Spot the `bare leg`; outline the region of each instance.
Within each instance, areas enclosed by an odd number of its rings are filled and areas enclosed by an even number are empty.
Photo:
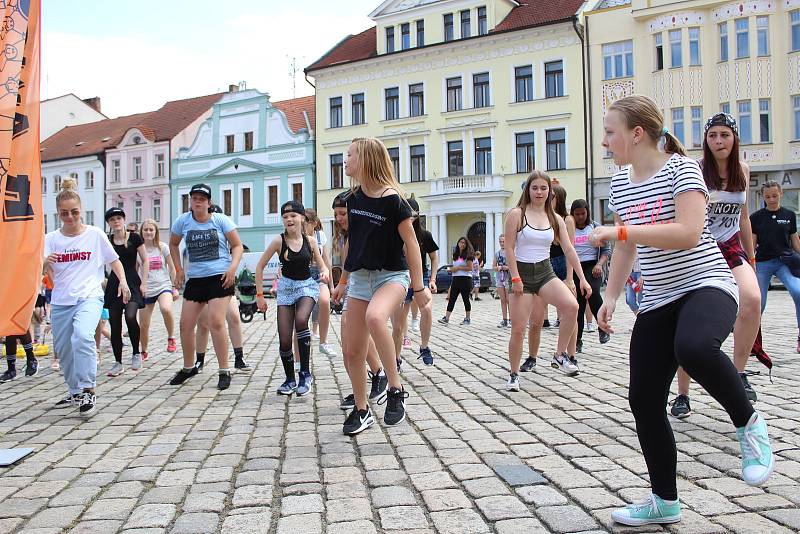
[[[366,313],[369,302],[353,298],[348,298],[348,308],[344,315],[346,316],[346,327],[344,324],[342,331],[345,366],[350,377],[356,407],[360,410],[365,410],[367,406],[367,375],[365,363],[365,355],[367,348],[368,333],[366,326]]]
[[[410,303],[404,303],[395,309],[391,314],[392,332],[392,338],[394,345],[396,359],[400,359],[403,339],[406,334],[408,324],[407,320]]]
[[[183,356],[183,364],[186,369],[193,367],[195,359],[195,329],[200,314],[206,306],[206,303],[202,303],[191,301],[184,299],[183,302],[180,320],[180,333]]]
[[[740,373],[744,372],[752,348],[760,326],[760,317],[761,297],[757,279],[753,268],[747,263],[734,268],[732,271],[739,289],[739,309],[737,318],[734,328],[734,365]]]
[[[540,349],[541,333],[546,313],[547,304],[537,295],[535,295],[533,308],[530,316],[528,332],[528,355],[532,358],[536,358]]]
[[[172,310],[172,306],[174,301],[173,297],[171,293],[162,293],[158,298],[158,302],[159,306],[168,336],[168,338],[174,338],[174,318]]]
[[[561,317],[559,328],[557,347],[556,354],[561,354],[568,351],[568,346],[574,330],[577,330],[577,323],[578,303],[572,293],[561,280],[553,279],[548,282],[540,289],[539,294],[547,303],[552,304],[556,307]]]
[[[228,329],[228,332],[231,344],[235,348],[241,348],[243,345],[243,336],[240,317],[239,314],[237,302],[231,298],[226,313],[226,321]]]
[[[395,349],[393,339],[386,326],[386,321],[390,316],[402,303],[406,290],[402,285],[395,283],[387,283],[377,290],[368,304],[365,314],[365,319],[368,330],[374,342],[388,380],[389,388],[402,388],[400,377],[396,367]]]
[[[219,365],[219,369],[228,369],[229,365],[228,338],[227,327],[225,318],[231,297],[223,297],[210,300],[208,303],[208,320],[212,341]]]
[[[195,343],[196,347],[195,349],[198,353],[205,354],[207,350],[209,333],[208,316],[208,309],[206,306],[198,317],[195,338]]]
[[[428,348],[429,344],[432,327],[432,301],[426,306],[418,311],[420,311],[420,348]],[[416,306],[412,306],[412,314],[413,312],[413,308]]]
[[[522,355],[522,350],[523,340],[527,326],[527,320],[530,316],[534,305],[534,295],[524,293],[521,295],[514,294],[510,295],[510,309],[512,320],[512,328],[508,348],[509,354],[510,372],[518,374],[520,371],[520,363]]]

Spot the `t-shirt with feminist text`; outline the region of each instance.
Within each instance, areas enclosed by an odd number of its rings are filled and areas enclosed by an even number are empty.
[[[359,188],[347,200],[349,226],[348,231],[348,253],[345,264],[345,271],[354,272],[361,269],[399,271],[407,270],[408,266],[403,250],[404,243],[398,231],[398,224],[412,216],[412,211],[408,203],[392,190],[387,191],[384,196],[376,198],[369,197]]]
[[[697,289],[708,287],[719,288],[727,293],[738,302],[738,288],[714,238],[710,232],[706,221],[697,245],[688,250],[666,250],[644,245],[636,245],[642,274],[646,281],[640,313],[666,305]],[[649,225],[674,223],[676,214],[675,199],[681,194],[692,191],[700,191],[708,200],[708,192],[698,164],[695,160],[674,153],[665,164],[654,176],[640,183],[631,183],[628,167],[612,176],[609,203],[609,209],[617,213],[625,225]]]
[[[51,303],[55,305],[72,306],[85,299],[94,297],[102,298],[104,294],[102,284],[105,278],[105,266],[115,261],[118,257],[107,237],[98,227],[86,226],[84,231],[76,236],[65,236],[59,229],[45,235],[44,255],[58,254],[58,258],[52,267],[53,286]]]
[[[766,261],[786,255],[790,255],[793,251],[790,236],[797,233],[796,218],[795,213],[781,206],[777,211],[770,211],[765,207],[750,215],[750,220],[753,234],[757,236],[756,261]]]
[[[187,279],[207,277],[224,274],[230,266],[232,260],[226,234],[236,229],[236,225],[226,215],[218,213],[211,214],[209,220],[203,223],[197,221],[190,211],[179,216],[173,224],[170,233],[183,237],[189,261],[186,267],[186,275]]]

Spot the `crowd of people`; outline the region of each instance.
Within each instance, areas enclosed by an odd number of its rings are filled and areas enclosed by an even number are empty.
[[[498,251],[491,260],[503,329],[510,327],[508,392],[521,391],[520,374],[536,369],[542,328],[549,323],[548,306],[555,307],[558,336],[550,365],[571,378],[580,374],[586,317],[595,317],[599,344],[611,340],[617,299],[623,291],[636,319],[630,341],[630,404],[653,491],[649,500],[613,511],[613,520],[628,525],[678,522],[681,516],[676,483],[677,451],[665,408],[673,378],[678,374],[678,394],[668,411],[677,418],[688,417],[690,377],[723,406],[734,425],[741,446],[743,479],[750,485],[764,484],[775,466],[764,418],[752,407],[758,398],[747,378],[746,364],[752,354],[770,368],[772,363],[762,345],[759,323],[773,274],[781,280],[793,298],[800,330],[800,248],[794,212],[781,207],[781,185],[766,181],[761,190],[766,206],[747,216],[749,167],[740,159],[737,121],[721,112],[706,122],[702,161],[687,157],[679,141],[664,127],[662,114],[648,97],[632,96],[613,102],[605,116],[603,145],[622,169],[611,178],[609,202],[615,225],[603,226],[592,219],[589,202],[575,198],[567,211],[567,190],[542,171],[533,171],[524,183],[517,205],[507,213]],[[334,231],[329,241],[315,212],[292,199],[280,207],[284,231],[270,242],[257,264],[255,275],[257,309],[266,311],[264,268],[276,254],[281,268],[272,289],[276,296],[279,357],[285,376],[276,393],[301,397],[312,392],[312,321],[322,355],[338,356],[329,341],[331,307],[341,306],[341,349],[352,392],[342,399],[344,435],[356,435],[376,424],[370,403],[386,403],[382,422],[389,427],[405,420],[407,394],[401,374],[411,311],[411,329],[420,332],[419,357],[426,366],[435,364],[430,342],[439,246],[420,223],[418,202],[407,197],[398,182],[386,147],[378,139],[358,138],[348,147],[344,170],[354,187],[333,199]],[[248,371],[233,288],[244,248],[234,223],[213,204],[211,188],[201,183],[190,188],[190,209],[172,223],[168,245],[161,242],[156,221],[146,220],[139,231],[127,225],[124,210],[112,207],[104,214],[111,234],[82,223],[80,199],[73,180],[65,180],[56,200],[62,227],[46,235],[43,274],[51,286],[37,306],[32,325],[52,324],[54,361],[59,361],[69,393],[54,406],[72,407],[89,416],[97,406],[96,378],[101,337],[109,335],[115,360],[107,375],[114,378],[125,372],[123,323],[131,352],[129,370],[136,372],[148,358],[151,318],[157,303],[167,331],[167,353],[177,352],[172,306],[182,289],[179,331],[183,362],[169,383],[177,387],[203,371],[209,333],[218,363],[218,389],[230,387],[229,343],[233,344],[235,370]],[[467,237],[460,237],[452,251],[446,313],[438,322],[449,326],[459,297],[464,307],[463,327],[471,324],[472,301],[478,300],[483,259]],[[20,341],[26,355],[26,377],[38,373],[33,341],[41,339],[40,330],[6,338],[7,369],[0,381],[16,380],[16,343]],[[720,348],[733,331],[733,362]],[[522,359],[527,332],[528,356]]]

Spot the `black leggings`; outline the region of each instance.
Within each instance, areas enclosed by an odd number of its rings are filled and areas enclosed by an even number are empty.
[[[279,342],[280,355],[287,379],[294,379],[294,360],[292,350],[292,339],[293,333],[297,333],[299,351],[300,355],[301,371],[305,373],[310,373],[310,358],[311,336],[309,329],[309,319],[315,304],[314,298],[309,297],[302,297],[292,305],[279,305],[277,311]]]
[[[601,294],[601,288],[602,278],[594,278],[592,275],[592,268],[596,265],[597,261],[586,261],[581,263],[582,270],[587,281],[591,285],[592,293],[588,300],[588,304],[594,316],[597,317],[599,310],[603,304],[603,300]],[[581,292],[579,279],[575,273],[573,273],[574,282],[576,287],[577,300],[579,305],[578,318],[578,329],[577,340],[582,340],[585,318],[585,312],[587,300]]]
[[[447,312],[452,312],[455,306],[456,300],[460,294],[464,303],[465,310],[467,313],[471,312],[470,294],[473,288],[472,276],[453,276],[450,288],[449,300],[447,307]]]
[[[111,334],[111,343],[115,359],[118,363],[122,363],[122,350],[123,346],[122,337],[122,317],[124,311],[125,321],[127,325],[129,338],[132,346],[132,354],[139,354],[140,346],[140,329],[137,318],[137,314],[139,309],[138,303],[130,300],[125,306],[121,303],[112,305],[109,311],[109,322]]]
[[[722,405],[737,428],[745,426],[754,412],[747,398],[739,374],[731,361],[719,348],[731,332],[737,315],[737,306],[733,298],[723,291],[715,288],[702,288],[694,291],[667,305],[638,315],[631,335],[629,403],[635,419],[637,434],[648,469],[653,493],[664,499],[671,500],[677,499],[676,476],[677,453],[674,438],[665,408],[671,384],[679,365],[716,400]]]

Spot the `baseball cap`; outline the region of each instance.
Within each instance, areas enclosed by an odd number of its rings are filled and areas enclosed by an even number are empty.
[[[347,208],[346,203],[351,194],[349,190],[341,193],[335,197],[332,204],[332,208]]]
[[[304,206],[300,202],[293,200],[289,200],[281,206],[281,215],[293,212],[305,216],[305,210]]]
[[[116,216],[120,216],[124,219],[126,217],[125,213],[121,208],[117,207],[113,207],[108,209],[105,213],[105,221],[107,222],[112,217]]]
[[[204,195],[210,199],[212,198],[210,185],[202,184],[196,184],[192,186],[189,192],[189,196],[195,193],[199,193]]]

